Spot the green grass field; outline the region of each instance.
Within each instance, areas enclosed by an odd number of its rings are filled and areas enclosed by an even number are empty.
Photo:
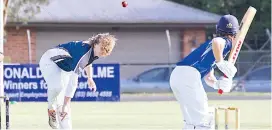
[[[182,126],[182,113],[180,112],[179,105],[174,101],[168,101],[162,102],[72,102],[72,109],[73,127],[76,129],[108,130],[171,130],[181,130]],[[210,105],[228,105],[238,107],[241,109],[241,129],[271,129],[271,104],[270,100],[234,100],[230,101],[218,100],[210,101]],[[47,107],[46,103],[36,103],[18,103],[10,105],[11,115],[10,114],[11,122],[11,129],[49,129],[47,122]],[[231,113],[231,127],[234,126],[234,113]],[[222,111],[221,116],[221,128],[223,128],[224,114]]]

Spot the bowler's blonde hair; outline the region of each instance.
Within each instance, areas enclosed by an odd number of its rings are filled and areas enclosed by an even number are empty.
[[[98,34],[94,36],[89,39],[89,43],[92,47],[93,49],[95,45],[100,44],[102,50],[105,51],[106,54],[110,53],[115,45],[117,40],[114,35],[110,35],[109,33],[102,33]]]

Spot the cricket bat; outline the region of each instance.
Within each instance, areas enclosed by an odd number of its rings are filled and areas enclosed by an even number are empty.
[[[244,16],[241,22],[240,21],[240,26],[238,31],[236,35],[236,37],[233,42],[235,43],[235,45],[232,49],[229,55],[228,61],[234,64],[235,64],[236,61],[242,46],[246,35],[252,22],[257,11],[254,7],[250,6]],[[223,92],[223,90],[219,89],[218,92],[220,94],[224,93]]]

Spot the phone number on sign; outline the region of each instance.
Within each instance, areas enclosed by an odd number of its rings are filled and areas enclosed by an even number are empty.
[[[112,91],[103,91],[97,92],[99,91],[94,92],[88,91],[89,92],[83,91],[77,91],[74,96],[76,98],[92,97],[112,97]]]

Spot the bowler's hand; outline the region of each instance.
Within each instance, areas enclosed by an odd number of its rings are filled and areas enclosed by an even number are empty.
[[[96,89],[96,85],[93,79],[88,79],[88,82],[89,88],[92,90],[90,91],[94,91],[95,92],[97,88]]]
[[[67,115],[68,111],[68,106],[67,105],[63,105],[62,108],[60,115],[61,121],[63,121]]]

